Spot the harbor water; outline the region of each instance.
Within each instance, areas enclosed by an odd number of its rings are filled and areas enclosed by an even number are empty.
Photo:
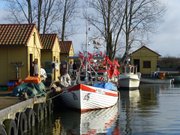
[[[81,134],[86,135],[93,135],[97,134],[110,135],[179,135],[180,133],[180,85],[166,85],[162,84],[160,85],[156,85],[142,84],[139,89],[130,91],[124,90],[120,90],[120,96],[119,101],[117,105],[107,109],[98,110],[85,113],[81,114],[77,112],[67,109],[61,107],[59,111],[54,111],[53,115],[44,121],[38,124],[30,134],[39,135],[77,135]]]

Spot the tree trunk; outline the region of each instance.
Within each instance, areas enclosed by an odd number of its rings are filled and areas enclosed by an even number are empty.
[[[28,5],[28,23],[32,23],[32,9],[31,0],[26,0]]]
[[[41,23],[41,18],[42,12],[41,14],[42,10],[42,0],[38,0],[38,30],[40,33]]]

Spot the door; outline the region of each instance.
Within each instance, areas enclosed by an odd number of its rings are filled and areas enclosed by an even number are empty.
[[[33,62],[33,54],[30,54],[30,62],[29,60],[30,64],[29,62],[30,68],[30,76],[33,76],[34,71]]]
[[[133,62],[136,67],[137,65],[137,72],[140,72],[140,60],[138,59],[134,59]]]
[[[56,79],[56,57],[54,55],[53,59],[54,65],[54,77],[53,77],[55,81]]]

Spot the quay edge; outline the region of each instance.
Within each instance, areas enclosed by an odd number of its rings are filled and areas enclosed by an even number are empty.
[[[35,126],[36,121],[43,120],[43,119],[48,116],[45,114],[52,115],[50,114],[52,111],[52,101],[51,99],[47,99],[47,97],[33,97],[35,98],[28,99],[17,103],[13,105],[8,106],[0,110],[0,126],[4,129],[0,131],[0,132],[5,131],[7,135],[16,135],[20,133],[17,132],[24,132],[22,133],[19,134],[23,134],[29,129],[34,126]],[[27,123],[26,129],[22,129],[21,122],[23,123],[21,117],[21,115],[18,116],[17,114],[23,114],[29,110],[33,111],[33,118],[34,118],[33,122],[34,124],[30,125],[28,124],[32,122],[27,121],[31,119],[27,117],[29,116],[27,114],[25,121],[26,125]],[[10,125],[5,125],[6,121],[11,121],[15,122],[16,126],[12,127],[10,123],[7,123]],[[51,101],[51,104],[48,103]],[[37,107],[34,106],[38,106],[38,110]],[[27,127],[30,126],[32,127]],[[15,134],[14,132],[15,130]],[[0,134],[2,134],[1,132]],[[48,112],[45,112],[46,111]],[[38,118],[39,117],[41,118]]]

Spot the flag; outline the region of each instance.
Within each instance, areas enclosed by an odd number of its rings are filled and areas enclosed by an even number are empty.
[[[100,52],[100,56],[103,56],[103,54],[101,50]]]
[[[113,64],[117,66],[117,67],[121,67],[120,66],[117,60],[114,59]]]
[[[118,76],[120,73],[118,69],[116,68],[114,68],[113,76],[114,74],[114,76]]]
[[[79,57],[82,59],[84,59],[84,54],[83,53],[79,51]]]
[[[92,54],[88,52],[88,61],[89,61],[93,58],[93,54]]]

